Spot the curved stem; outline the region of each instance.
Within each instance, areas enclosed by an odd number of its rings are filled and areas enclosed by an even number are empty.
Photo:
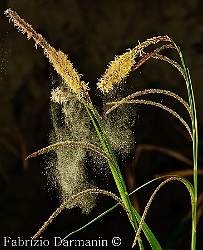
[[[123,101],[119,104],[131,103],[135,103],[149,105],[155,106],[167,111],[177,118],[185,127],[187,130],[191,138],[193,138],[192,132],[191,132],[190,128],[185,120],[178,114],[173,110],[164,105],[163,105],[160,103],[155,102],[146,100],[142,100],[136,99],[137,100]],[[118,103],[116,104],[117,106],[118,108]],[[110,110],[106,111],[109,113],[108,111]]]
[[[65,141],[61,142],[58,142],[56,143],[41,149],[33,153],[28,156],[27,156],[25,160],[27,160],[31,158],[33,158],[40,155],[47,153],[53,150],[55,150],[60,147],[69,146],[76,146],[81,147],[86,149],[91,150],[101,155],[109,161],[113,162],[110,156],[107,154],[100,148],[92,144],[83,142],[71,141]]]
[[[191,250],[195,250],[196,248],[196,230],[197,224],[196,226],[197,216],[197,203],[198,179],[198,175],[197,171],[198,167],[198,130],[197,119],[194,94],[192,85],[189,71],[185,64],[184,59],[182,53],[180,49],[172,39],[170,39],[171,41],[178,53],[181,61],[185,77],[184,76],[188,93],[189,103],[190,108],[192,112],[192,128],[193,148],[193,161],[194,165],[193,169],[194,175],[193,173],[194,187],[194,208],[192,216],[192,235],[191,246]]]
[[[38,231],[32,238],[32,240],[36,239],[47,227],[53,220],[55,218],[59,215],[59,213],[65,209],[67,205],[71,204],[73,201],[81,196],[90,194],[94,193],[95,194],[103,194],[111,197],[117,201],[119,203],[120,203],[126,212],[127,214],[128,212],[128,211],[125,206],[121,199],[119,198],[114,194],[108,191],[99,189],[88,189],[83,191],[82,191],[77,194],[72,196],[58,208],[55,210],[49,218]]]
[[[183,105],[187,110],[191,118],[192,118],[192,112],[187,102],[184,100],[178,95],[170,91],[161,89],[144,89],[146,90],[138,91],[136,92],[130,95],[129,95],[121,100],[116,102],[110,102],[106,103],[107,105],[114,104],[109,110],[107,110],[106,114],[110,113],[112,111],[116,108],[121,104],[124,102],[133,98],[136,97],[149,94],[162,94],[173,97]]]
[[[159,185],[155,190],[151,196],[146,206],[145,207],[142,217],[139,224],[138,230],[137,230],[135,238],[132,245],[132,248],[135,247],[136,243],[141,232],[144,221],[146,217],[147,213],[154,198],[157,193],[161,188],[163,186],[170,181],[172,181],[176,180],[182,182],[187,188],[191,196],[192,211],[194,207],[193,208],[194,201],[194,197],[195,196],[191,195],[195,193],[191,191],[191,187],[188,185],[188,181],[186,185],[186,183],[183,178],[176,176],[172,176],[164,181],[160,184]]]

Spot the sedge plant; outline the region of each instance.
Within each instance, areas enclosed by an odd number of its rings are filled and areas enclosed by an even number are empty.
[[[180,49],[172,39],[165,35],[150,38],[139,44],[134,48],[115,58],[109,65],[97,84],[98,89],[106,96],[110,95],[113,90],[132,72],[136,70],[147,61],[152,58],[164,61],[170,64],[177,69],[185,80],[188,96],[188,101],[183,100],[180,96],[170,91],[162,89],[147,89],[133,93],[120,100],[111,101],[105,104],[109,107],[105,113],[105,120],[98,112],[90,97],[88,84],[81,80],[81,76],[74,67],[66,55],[60,50],[55,49],[51,45],[14,11],[9,9],[4,11],[20,32],[27,34],[28,39],[33,38],[36,46],[40,46],[43,50],[50,63],[61,78],[61,84],[53,89],[51,93],[53,123],[55,131],[51,138],[52,144],[28,156],[26,160],[55,150],[57,160],[56,165],[63,167],[58,167],[55,173],[56,178],[61,186],[62,204],[49,218],[31,239],[36,239],[57,216],[62,210],[76,205],[81,207],[83,212],[89,212],[93,206],[95,195],[101,194],[109,196],[116,200],[117,204],[84,226],[68,235],[66,237],[83,229],[87,226],[111,211],[120,204],[126,212],[130,223],[135,233],[135,239],[131,241],[134,248],[138,241],[139,249],[145,249],[140,234],[143,231],[152,249],[161,250],[162,248],[153,233],[144,221],[154,197],[161,187],[167,183],[174,180],[182,182],[188,190],[191,198],[192,216],[192,225],[191,250],[196,250],[196,223],[197,201],[197,171],[198,149],[198,142],[197,121],[194,95],[189,71],[185,64],[183,56]],[[194,180],[191,184],[187,179],[180,176],[165,176],[164,180],[156,188],[146,206],[142,216],[140,216],[131,203],[130,196],[128,192],[115,155],[108,130],[105,124],[110,113],[120,109],[123,105],[133,104],[142,104],[155,106],[168,112],[179,120],[183,125],[191,138],[193,145],[193,176]],[[63,188],[64,183],[69,181],[66,172],[79,166],[76,172],[81,171],[81,163],[87,150],[99,155],[106,161],[115,181],[120,197],[107,190],[102,190],[96,187],[94,183],[88,183],[87,179],[83,178],[80,185],[75,185],[69,193],[67,189]],[[149,94],[161,94],[172,97],[185,107],[191,119],[191,125],[188,124],[177,112],[161,103],[138,98]],[[62,131],[57,124],[57,119],[54,111],[57,107],[53,105],[58,105],[63,112],[66,125]],[[177,51],[180,59],[180,64],[159,53],[167,49],[173,49]],[[143,50],[151,45],[155,45],[158,47],[147,54]],[[71,151],[71,160],[74,165],[69,167],[70,161],[64,160],[69,153]],[[82,136],[79,130],[81,126],[86,130],[85,136]],[[75,133],[74,127],[77,119],[79,133]],[[78,184],[78,180],[84,173],[77,175],[78,179],[74,179],[72,183]],[[139,188],[133,191],[134,192],[153,181],[162,178],[159,177],[150,181]],[[77,111],[70,108],[77,105]],[[76,159],[73,159],[76,155],[72,152],[78,152]],[[61,170],[66,179],[59,174]],[[86,112],[82,119],[82,112]],[[135,63],[135,58],[140,59]],[[91,123],[91,130],[88,124]],[[165,45],[159,46],[160,43]],[[69,127],[69,131],[65,130]],[[57,140],[53,138],[57,136]]]

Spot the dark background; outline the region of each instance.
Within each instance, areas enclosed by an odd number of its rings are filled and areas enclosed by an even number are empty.
[[[68,54],[75,67],[84,75],[82,79],[89,83],[93,94],[97,80],[105,70],[108,63],[117,55],[122,53],[148,38],[159,35],[168,35],[181,47],[187,65],[191,73],[196,101],[199,126],[199,163],[201,168],[203,161],[201,153],[202,149],[203,119],[202,113],[203,99],[202,71],[203,65],[203,2],[199,0],[144,1],[94,0],[37,0],[33,1],[23,0],[0,1],[0,49],[1,57],[0,64],[0,176],[0,241],[2,245],[4,236],[15,238],[19,236],[25,239],[29,239],[60,204],[57,194],[57,190],[50,190],[46,183],[46,177],[43,173],[45,160],[42,156],[27,162],[23,160],[28,154],[47,145],[51,125],[49,109],[51,82],[50,66],[41,49],[34,49],[34,41],[28,41],[25,35],[19,34],[3,13],[7,8],[11,8],[15,11],[45,37],[50,44]],[[158,152],[153,145],[150,152],[144,144],[157,145],[162,149],[169,148],[192,159],[192,144],[188,139],[185,130],[179,122],[165,111],[152,107],[139,106],[134,127],[136,144],[130,155],[119,163],[127,181],[129,190],[134,188],[129,181],[129,167],[134,168],[132,172],[137,187],[153,178],[155,174],[178,170],[192,169],[189,165],[166,154]],[[190,199],[186,188],[181,184],[173,182],[164,187],[156,197],[147,216],[146,221],[165,249],[190,249],[190,231],[191,223],[190,219],[185,219],[190,209]],[[184,82],[175,69],[163,62],[150,60],[136,72],[131,74],[127,83],[134,90],[149,88],[160,88],[169,89],[187,100],[187,94]],[[120,249],[130,249],[134,236],[133,231],[125,213],[118,208],[93,225],[74,236],[77,239],[92,239],[100,237],[110,240],[113,236],[118,236],[123,240]],[[115,203],[109,198],[104,197],[99,199],[95,208],[89,215],[83,215],[79,209],[64,211],[48,228],[43,234],[43,238],[52,240],[54,236],[64,236],[85,223]],[[159,183],[155,183],[139,191],[137,195],[139,206],[142,212],[151,194]],[[102,175],[97,177],[101,186],[116,193],[116,188],[111,176]],[[203,220],[199,218],[197,238],[197,249],[203,249]],[[175,102],[162,97],[163,104],[167,104],[181,114],[189,122],[188,116]],[[136,147],[143,148],[135,168]],[[202,192],[202,178],[200,174],[199,183],[199,192]],[[97,101],[97,96],[92,94],[93,101]],[[21,249],[15,246],[10,249]]]

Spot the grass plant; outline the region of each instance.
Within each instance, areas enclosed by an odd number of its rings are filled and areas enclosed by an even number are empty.
[[[143,231],[152,249],[162,249],[157,239],[144,221],[151,204],[155,196],[162,186],[173,180],[182,182],[186,187],[189,192],[191,198],[192,216],[192,227],[191,250],[196,250],[196,227],[197,205],[197,184],[198,138],[197,121],[194,95],[189,71],[185,64],[181,50],[171,38],[167,36],[159,36],[150,38],[139,44],[134,48],[115,58],[109,65],[97,84],[98,89],[106,96],[110,95],[113,90],[132,72],[136,70],[147,61],[150,59],[157,59],[168,63],[176,68],[183,77],[188,93],[188,102],[184,100],[179,96],[171,91],[159,89],[148,89],[131,94],[118,101],[108,102],[107,104],[109,108],[104,115],[108,118],[109,113],[119,109],[124,105],[128,105],[136,103],[156,106],[168,112],[179,120],[185,127],[193,143],[193,185],[187,179],[180,176],[172,175],[164,176],[164,180],[160,183],[151,196],[141,217],[131,204],[130,195],[127,190],[125,182],[120,170],[114,151],[105,126],[105,121],[98,112],[89,95],[89,88],[87,84],[81,80],[81,75],[77,72],[68,58],[61,50],[56,50],[39,34],[15,12],[9,9],[5,12],[20,32],[27,34],[28,39],[33,38],[36,46],[42,47],[45,55],[61,78],[61,85],[53,89],[51,95],[51,100],[61,107],[66,125],[65,129],[61,130],[59,126],[55,126],[55,130],[54,134],[58,140],[51,145],[40,150],[28,156],[27,159],[52,151],[56,151],[57,165],[61,164],[61,168],[58,167],[55,175],[60,176],[60,171],[68,171],[69,166],[64,166],[64,159],[69,150],[73,152],[78,152],[77,155],[73,153],[71,158],[78,157],[88,150],[100,155],[106,161],[115,181],[120,197],[118,197],[109,191],[99,189],[92,185],[82,184],[78,186],[79,179],[75,178],[71,183],[72,193],[66,194],[67,189],[63,188],[64,182],[58,176],[58,180],[63,194],[62,204],[50,217],[33,237],[35,240],[57,216],[62,210],[72,204],[80,206],[86,201],[80,199],[91,194],[103,194],[111,197],[116,200],[118,204],[103,213],[88,224],[66,236],[67,237],[83,229],[87,226],[111,211],[119,204],[123,207],[135,232],[135,239],[128,239],[133,241],[132,246],[134,248],[138,240],[139,249],[145,249],[140,234]],[[168,96],[176,100],[185,107],[191,119],[191,125],[186,122],[176,111],[160,103],[138,98],[150,94],[160,94]],[[177,51],[180,59],[180,64],[169,58],[160,54],[163,50],[172,49]],[[84,136],[77,134],[73,128],[69,133],[65,130],[70,126],[74,127],[75,122],[85,127],[86,131],[91,130]],[[78,105],[78,116],[74,115],[75,109],[70,112],[75,116],[71,117],[69,108]],[[80,169],[78,165],[85,157],[81,156],[71,168]],[[147,54],[143,50],[153,45],[158,47]],[[159,177],[150,181],[138,189],[154,181],[160,180],[163,177]],[[83,111],[86,111],[86,116],[82,117]],[[88,183],[85,177],[83,182]],[[72,117],[74,121],[69,121]],[[89,212],[91,208],[85,211]],[[138,62],[134,61],[138,58]],[[85,212],[84,205],[83,212]]]

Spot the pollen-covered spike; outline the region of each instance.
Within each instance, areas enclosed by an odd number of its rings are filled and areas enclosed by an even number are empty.
[[[135,58],[137,53],[133,53],[135,52],[132,50],[129,51],[120,56],[115,57],[115,60],[111,62],[105,73],[102,78],[101,78],[97,84],[98,88],[102,90],[104,92],[110,92],[108,91],[113,89],[113,87],[114,83],[118,83],[129,74],[130,71],[135,62],[134,59]]]
[[[43,38],[41,34],[39,34],[34,30],[32,26],[23,20],[16,12],[11,10],[12,9],[9,9],[5,11],[5,13],[10,19],[10,20],[14,22],[14,26],[17,26],[18,30],[22,32],[24,34],[26,33],[28,39],[33,38],[35,42],[35,47],[37,47],[37,45],[41,46],[44,51],[44,53],[57,72],[62,78],[64,81],[64,83],[68,85],[74,93],[76,93],[79,98],[84,98],[87,104],[91,104],[91,103],[88,92],[87,93],[88,88],[87,84],[84,82],[80,80],[80,76],[70,61],[67,57],[61,50],[57,51]]]
[[[142,53],[143,53],[143,49],[147,47],[152,44],[155,44],[161,41],[167,42],[171,42],[171,39],[167,36],[157,36],[159,37],[154,37],[147,40],[143,42],[138,44],[134,49],[130,50],[122,55],[118,56],[116,56],[114,61],[112,61],[106,70],[104,74],[97,84],[97,87],[104,92],[108,93],[109,91],[113,89],[114,85],[114,84],[119,83],[126,77],[127,77],[131,70],[135,62],[135,58]]]

